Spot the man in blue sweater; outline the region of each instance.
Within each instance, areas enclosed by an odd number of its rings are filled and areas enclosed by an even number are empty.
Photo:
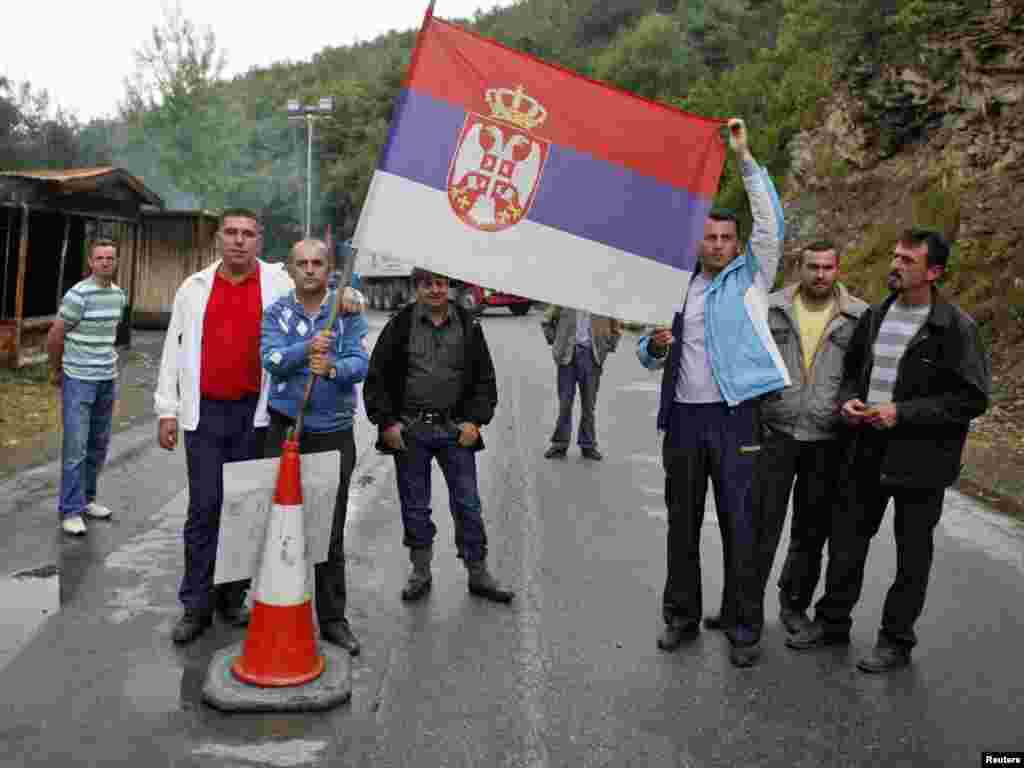
[[[346,603],[344,533],[349,486],[356,459],[353,425],[357,394],[354,386],[366,377],[369,359],[365,340],[369,327],[363,314],[339,314],[332,328],[326,328],[337,293],[328,290],[327,280],[333,265],[325,244],[318,240],[302,240],[292,248],[287,265],[296,289],[273,304],[262,316],[261,355],[263,366],[271,375],[269,402],[270,421],[265,456],[281,456],[284,438],[297,417],[311,371],[318,376],[303,421],[299,452],[310,453],[336,450],[340,452],[340,480],[335,504],[327,561],[315,566],[316,608],[322,638],[346,649],[353,657],[361,650],[345,616]]]

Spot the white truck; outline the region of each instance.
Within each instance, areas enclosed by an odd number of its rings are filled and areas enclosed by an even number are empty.
[[[354,271],[358,274],[360,290],[365,295],[370,308],[381,310],[397,309],[415,299],[415,289],[412,278],[413,266],[394,257],[357,248]],[[485,288],[463,281],[451,280],[451,298],[467,310],[480,313],[487,307],[507,306],[514,315],[522,315],[529,311],[531,304],[529,299]],[[347,240],[341,247],[351,247]]]
[[[357,249],[354,270],[359,276],[360,289],[365,296],[370,308],[384,310],[399,308],[416,297],[412,277],[413,266],[390,256],[362,249]]]

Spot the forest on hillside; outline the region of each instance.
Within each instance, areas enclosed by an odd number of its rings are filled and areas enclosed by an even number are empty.
[[[314,232],[330,223],[343,238],[353,231],[414,44],[416,19],[409,26],[364,43],[311,51],[309,61],[283,62],[226,79],[215,30],[201,29],[173,8],[136,49],[137,71],[125,74],[125,95],[114,118],[81,124],[74,116],[50,110],[48,93],[0,78],[0,170],[116,164],[142,177],[171,207],[216,209],[235,204],[261,209],[267,222],[267,254],[279,258],[303,226],[306,127],[288,121],[283,105],[291,98],[308,103],[332,95],[336,104],[334,119],[317,122],[314,149]],[[839,82],[851,82],[879,68],[928,58],[927,35],[939,27],[965,22],[988,6],[986,0],[521,0],[513,5],[454,21],[509,46],[649,98],[707,116],[742,115],[751,127],[754,153],[782,180],[790,165],[789,143],[798,130],[820,120],[819,105]],[[894,126],[885,138],[889,153],[922,137],[927,125]],[[742,191],[733,174],[725,173],[719,195],[721,204],[738,206]],[[929,66],[955,66],[955,62],[935,61]],[[444,1],[440,0],[435,13],[444,17]]]

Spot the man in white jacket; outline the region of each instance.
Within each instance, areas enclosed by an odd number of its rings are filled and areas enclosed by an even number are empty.
[[[184,430],[189,498],[188,514],[184,529],[185,570],[178,594],[185,611],[171,632],[175,644],[189,644],[210,625],[215,608],[227,623],[243,627],[249,619],[244,604],[247,581],[212,587],[223,493],[223,464],[260,458],[267,420],[268,380],[259,357],[262,311],[293,289],[293,282],[281,265],[261,261],[263,231],[258,215],[249,210],[236,208],[224,211],[216,234],[221,259],[186,279],[176,293],[164,346],[154,404],[159,418],[158,441],[162,449],[175,450],[179,426]],[[346,288],[342,307],[347,311],[361,311],[360,295]]]

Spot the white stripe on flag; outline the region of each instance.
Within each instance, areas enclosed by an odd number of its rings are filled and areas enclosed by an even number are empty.
[[[445,193],[379,170],[375,173],[353,241],[354,245],[491,288],[537,300],[564,305],[635,322],[669,324],[689,282],[690,273],[630,253],[528,221],[499,232],[481,232],[462,223],[452,211]]]

